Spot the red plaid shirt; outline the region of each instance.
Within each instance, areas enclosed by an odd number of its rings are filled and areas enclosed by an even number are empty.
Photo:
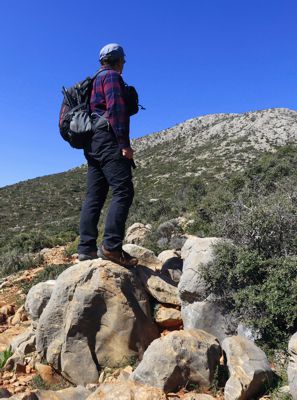
[[[125,85],[120,73],[103,65],[100,69],[100,71],[105,71],[98,75],[94,82],[90,102],[90,107],[91,111],[102,115],[105,113],[104,117],[107,119],[111,126],[116,137],[120,148],[130,147],[129,130],[130,119],[127,111],[127,107],[125,101]]]

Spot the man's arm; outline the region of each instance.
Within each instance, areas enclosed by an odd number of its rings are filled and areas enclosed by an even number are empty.
[[[129,130],[129,125],[130,119],[128,114],[127,107],[125,101],[124,83],[120,74],[113,70],[109,70],[105,76],[103,82],[103,88],[106,101],[107,117],[115,134],[120,149],[126,149],[122,154],[128,158],[133,158],[133,152],[129,151],[130,147]]]

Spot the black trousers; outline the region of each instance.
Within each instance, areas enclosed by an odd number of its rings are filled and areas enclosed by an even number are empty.
[[[112,197],[105,224],[105,228],[103,240],[104,247],[111,251],[121,249],[125,233],[125,225],[128,215],[129,209],[133,201],[134,193],[132,178],[131,161],[122,156],[115,137],[113,133],[98,128],[83,152],[88,162],[87,183],[87,189],[86,198],[83,204],[80,219],[80,242],[78,248],[78,254],[86,254],[97,250],[98,225],[100,214],[108,193],[110,187],[112,191]]]

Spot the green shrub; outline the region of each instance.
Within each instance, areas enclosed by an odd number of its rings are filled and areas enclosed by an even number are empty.
[[[266,259],[255,251],[228,243],[216,245],[214,261],[204,268],[203,275],[208,286],[208,290],[220,298],[225,304],[227,309],[237,317],[259,332],[263,341],[274,347],[281,347],[287,343],[288,337],[297,330],[297,305],[296,301],[297,285],[297,256]]]
[[[2,352],[0,352],[0,369],[2,369],[5,365],[7,361],[13,354],[12,350],[10,349],[12,348],[9,348],[7,349]]]
[[[12,249],[2,253],[0,256],[0,277],[4,277],[17,272],[21,270],[25,270],[30,268],[34,268],[40,265],[43,261],[42,255],[38,254],[23,254],[16,249]]]

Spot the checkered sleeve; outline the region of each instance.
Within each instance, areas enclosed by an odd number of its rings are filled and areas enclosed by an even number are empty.
[[[120,74],[113,70],[109,70],[106,74],[103,79],[103,89],[106,102],[107,117],[115,134],[120,148],[122,149],[130,146],[129,133],[129,125],[130,119],[128,114],[127,107],[125,101],[125,87],[124,82]]]

